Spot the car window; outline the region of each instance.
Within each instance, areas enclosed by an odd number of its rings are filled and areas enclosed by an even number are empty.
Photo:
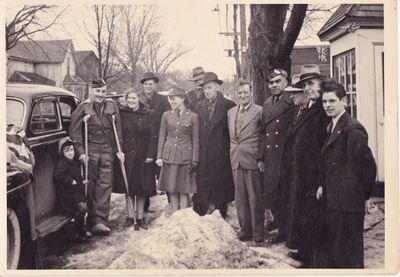
[[[75,99],[72,97],[60,97],[59,99],[59,103],[60,105],[63,129],[67,131],[70,125],[71,119],[71,115],[72,113],[75,109],[77,105]]]
[[[6,121],[7,125],[14,125],[21,126],[23,122],[23,118],[25,113],[24,110],[25,109],[24,104],[20,101],[13,99],[7,99],[6,104]]]
[[[30,125],[30,130],[35,134],[40,134],[46,132],[60,130],[61,128],[60,123],[57,112],[56,103],[55,101],[51,101],[47,100],[48,101],[43,101],[36,103],[32,111],[32,115]]]

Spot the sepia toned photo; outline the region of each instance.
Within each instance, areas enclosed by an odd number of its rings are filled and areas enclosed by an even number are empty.
[[[43,274],[50,269],[56,274],[174,274],[268,274],[280,272],[299,274],[304,268],[320,274],[358,269],[357,273],[394,273],[398,265],[398,140],[397,79],[397,48],[395,2],[328,3],[208,2],[193,1],[89,3],[19,2],[4,4],[5,30],[4,74],[7,164],[6,219],[7,241],[2,262],[6,274]]]

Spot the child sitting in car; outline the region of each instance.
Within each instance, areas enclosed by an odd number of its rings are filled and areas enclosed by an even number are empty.
[[[83,242],[92,235],[88,231],[87,233],[85,226],[85,217],[87,210],[85,195],[85,187],[81,171],[81,163],[76,157],[74,145],[69,137],[67,137],[60,140],[58,145],[59,155],[58,163],[54,172],[54,179],[57,186],[59,206],[61,207],[63,211],[70,215],[74,216],[75,220],[74,227],[76,240]]]

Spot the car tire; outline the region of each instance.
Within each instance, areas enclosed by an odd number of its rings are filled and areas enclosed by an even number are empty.
[[[17,214],[13,209],[8,207],[7,210],[7,269],[17,269],[19,262],[21,250],[21,230]]]

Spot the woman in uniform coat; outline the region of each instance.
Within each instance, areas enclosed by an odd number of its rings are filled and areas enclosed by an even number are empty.
[[[154,168],[153,166],[156,155],[157,148],[157,133],[155,121],[152,110],[149,110],[146,104],[144,96],[140,93],[132,89],[128,89],[125,94],[126,105],[120,106],[120,112],[123,142],[123,151],[125,154],[125,164],[130,193],[131,198],[136,197],[137,203],[137,223],[142,229],[147,229],[147,225],[143,218],[143,214],[145,198],[156,195],[156,187],[154,175]],[[133,224],[133,219],[128,217],[127,225]]]
[[[194,167],[199,163],[199,124],[198,115],[194,113],[187,108],[186,94],[184,90],[178,88],[174,88],[169,91],[168,100],[173,110],[164,112],[161,120],[161,124],[159,134],[158,147],[156,164],[161,167],[159,182],[160,190],[168,191],[172,210],[172,212],[189,207],[189,194],[196,193],[196,184]]]

